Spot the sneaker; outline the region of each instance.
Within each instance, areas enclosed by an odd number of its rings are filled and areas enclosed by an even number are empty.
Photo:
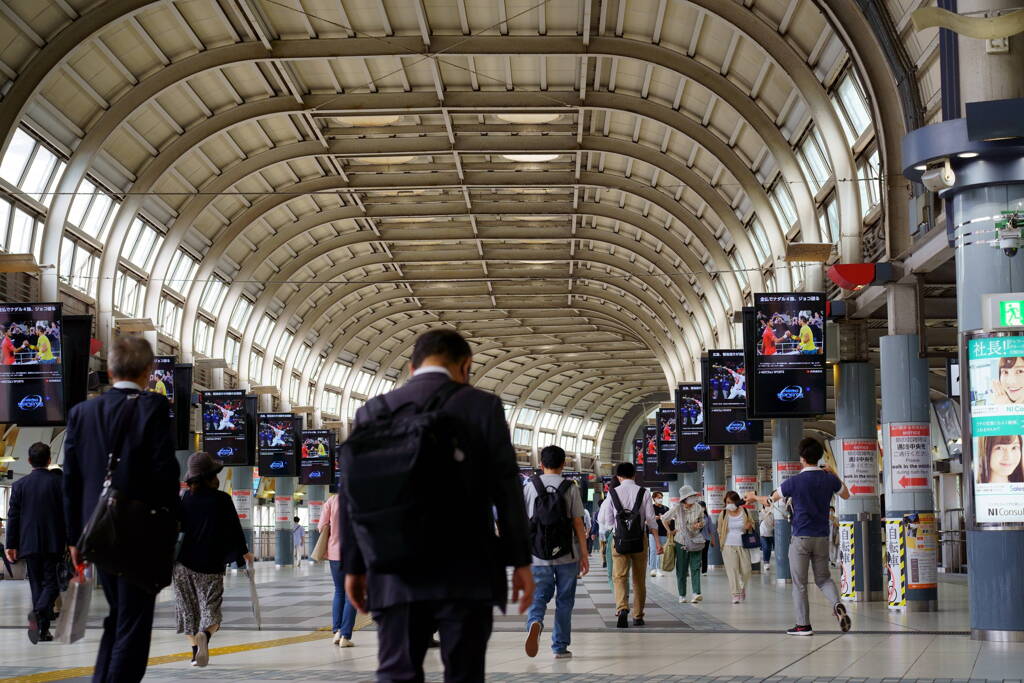
[[[350,638],[342,637],[339,642],[339,647],[344,648],[349,648],[354,647],[354,643]]]
[[[533,658],[538,654],[539,646],[539,638],[543,628],[542,622],[532,622],[529,626],[528,636],[525,645],[525,652],[527,656]]]
[[[763,566],[763,570],[766,572],[770,570],[770,564],[768,563],[764,563]]]
[[[645,621],[642,617],[638,617],[633,620],[633,625],[636,626],[643,626],[645,625]]]
[[[38,644],[40,637],[40,632],[38,618],[35,611],[30,611],[28,614],[28,622],[27,626],[29,639],[32,644]]]
[[[838,603],[833,607],[833,612],[837,619],[841,631],[845,633],[849,631],[852,624],[844,604]]]
[[[624,610],[619,612],[617,616],[617,621],[616,628],[628,628],[628,610]]]
[[[691,603],[698,603],[702,601],[703,599],[701,594],[698,593],[693,596]]]
[[[340,631],[334,633],[333,638],[333,644],[338,646],[342,638]]]
[[[656,577],[657,575],[657,571],[655,570],[651,570],[650,572],[650,576],[652,577]]]
[[[796,625],[787,631],[787,635],[804,636],[810,636],[814,635],[814,631],[810,625]]]
[[[195,638],[197,650],[195,656],[195,665],[199,667],[206,667],[209,661],[209,638],[207,633],[204,631],[197,634]]]
[[[554,652],[554,659],[569,659],[573,657],[572,651],[565,650],[565,651]]]
[[[687,598],[684,596],[679,596],[678,601],[680,603],[685,603],[687,602]]]
[[[741,601],[745,601],[746,597],[747,597],[746,594],[745,588],[742,592],[741,590],[740,597]]]
[[[733,594],[732,599],[732,604],[738,604],[741,602],[741,598],[739,594]]]

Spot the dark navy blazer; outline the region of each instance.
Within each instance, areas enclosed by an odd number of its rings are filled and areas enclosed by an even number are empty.
[[[66,546],[66,538],[61,479],[60,472],[41,468],[35,470],[13,483],[8,512],[8,522],[7,547],[18,551],[18,557],[40,554],[62,554]]]

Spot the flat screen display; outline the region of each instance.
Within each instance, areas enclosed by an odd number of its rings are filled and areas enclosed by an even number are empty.
[[[678,414],[674,408],[660,408],[657,412],[656,424],[657,430],[657,458],[652,460],[652,465],[664,462],[671,462],[676,459],[677,451],[677,430]]]
[[[201,406],[204,450],[225,465],[250,465],[247,451],[246,428],[245,393],[240,390],[215,390],[203,392]]]
[[[813,416],[826,413],[825,295],[820,293],[789,293],[775,294],[759,293],[754,296],[753,317],[744,319],[745,350],[753,366],[751,381],[753,390],[748,402],[748,416],[753,418]]]
[[[301,429],[301,418],[289,413],[259,413],[257,421],[257,459],[260,476],[285,477],[298,476],[298,447]]]
[[[704,366],[703,379],[703,392],[705,411],[704,438],[708,445],[728,445],[757,443],[763,441],[763,423],[758,420],[748,420],[747,415],[747,393],[744,350],[709,350]]]
[[[165,396],[171,404],[171,417],[174,418],[174,376],[176,360],[176,356],[155,356],[154,361],[154,369],[149,378],[147,386],[147,390]]]
[[[645,487],[650,491],[656,491],[667,492],[670,487],[670,482],[660,480],[656,472],[647,472],[645,467],[637,467],[634,480],[637,485]],[[689,463],[695,467],[697,463]]]
[[[634,463],[637,465],[644,465],[649,462],[656,464],[658,456],[658,436],[657,438],[658,428],[654,425],[645,425],[644,429],[642,457]]]
[[[641,438],[633,440],[633,460],[634,464],[643,462],[644,456],[644,439]]]
[[[705,414],[703,400],[703,391],[701,383],[692,382],[678,385],[676,392],[676,410],[678,415],[677,430],[677,452],[674,460],[663,462],[660,471],[664,473],[672,473],[694,471],[687,466],[685,470],[681,464],[690,462],[720,460],[725,456],[721,446],[714,446],[707,444],[704,438]]]
[[[13,423],[23,426],[47,426],[64,424],[66,415],[65,408],[62,342],[61,303],[25,303],[21,304],[0,304],[0,423]]]
[[[329,485],[333,477],[333,459],[331,455],[334,451],[334,433],[330,430],[305,430],[301,432],[300,455],[299,483],[306,485]]]

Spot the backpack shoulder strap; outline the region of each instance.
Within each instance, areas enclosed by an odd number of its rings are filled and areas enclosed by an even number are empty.
[[[557,493],[564,495],[571,487],[573,483],[570,479],[563,479],[562,483],[558,486]]]
[[[611,499],[614,507],[615,507],[617,514],[621,514],[625,511],[623,507],[615,489],[612,489],[609,493]]]
[[[421,407],[420,412],[433,412],[441,409],[452,396],[467,385],[450,380],[441,386],[425,404]]]
[[[536,491],[538,496],[544,496],[547,492],[546,488],[538,475],[534,475],[530,477],[530,479]]]
[[[647,491],[644,487],[640,487],[633,505],[633,511],[638,513],[642,507],[645,495]]]

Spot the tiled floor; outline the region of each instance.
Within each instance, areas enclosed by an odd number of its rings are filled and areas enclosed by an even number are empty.
[[[1019,679],[1024,675],[1024,646],[981,643],[967,639],[967,601],[965,585],[942,583],[939,613],[891,612],[881,604],[850,604],[855,631],[840,635],[821,595],[812,589],[812,617],[819,634],[809,638],[789,638],[781,632],[792,623],[789,587],[776,585],[773,576],[754,576],[746,604],[731,605],[724,573],[714,571],[704,578],[704,602],[698,605],[677,604],[673,579],[664,577],[648,579],[647,628],[614,629],[614,600],[599,566],[579,584],[571,660],[554,660],[544,649],[536,659],[526,659],[522,649],[523,618],[512,613],[497,616],[488,656],[489,680],[505,682],[679,682],[869,680],[908,678],[928,680]],[[345,651],[332,646],[327,638],[302,637],[328,625],[332,585],[325,567],[306,564],[296,570],[263,565],[257,569],[265,630],[255,630],[244,577],[229,574],[224,628],[212,645],[231,650],[213,657],[209,668],[196,671],[180,660],[151,666],[146,680],[183,679],[197,681],[234,680],[372,681],[376,652],[372,625],[354,634],[357,647]],[[84,641],[71,646],[47,644],[30,647],[22,627],[28,585],[20,582],[0,582],[0,680],[55,680],[50,672],[91,665],[99,632],[93,629]],[[173,632],[173,608],[166,593],[161,596],[151,656],[158,657],[184,652],[184,639]],[[435,651],[427,656],[428,680],[440,680],[441,663]],[[107,605],[98,594],[93,613],[96,624]],[[78,680],[82,672],[68,672],[64,680]]]

